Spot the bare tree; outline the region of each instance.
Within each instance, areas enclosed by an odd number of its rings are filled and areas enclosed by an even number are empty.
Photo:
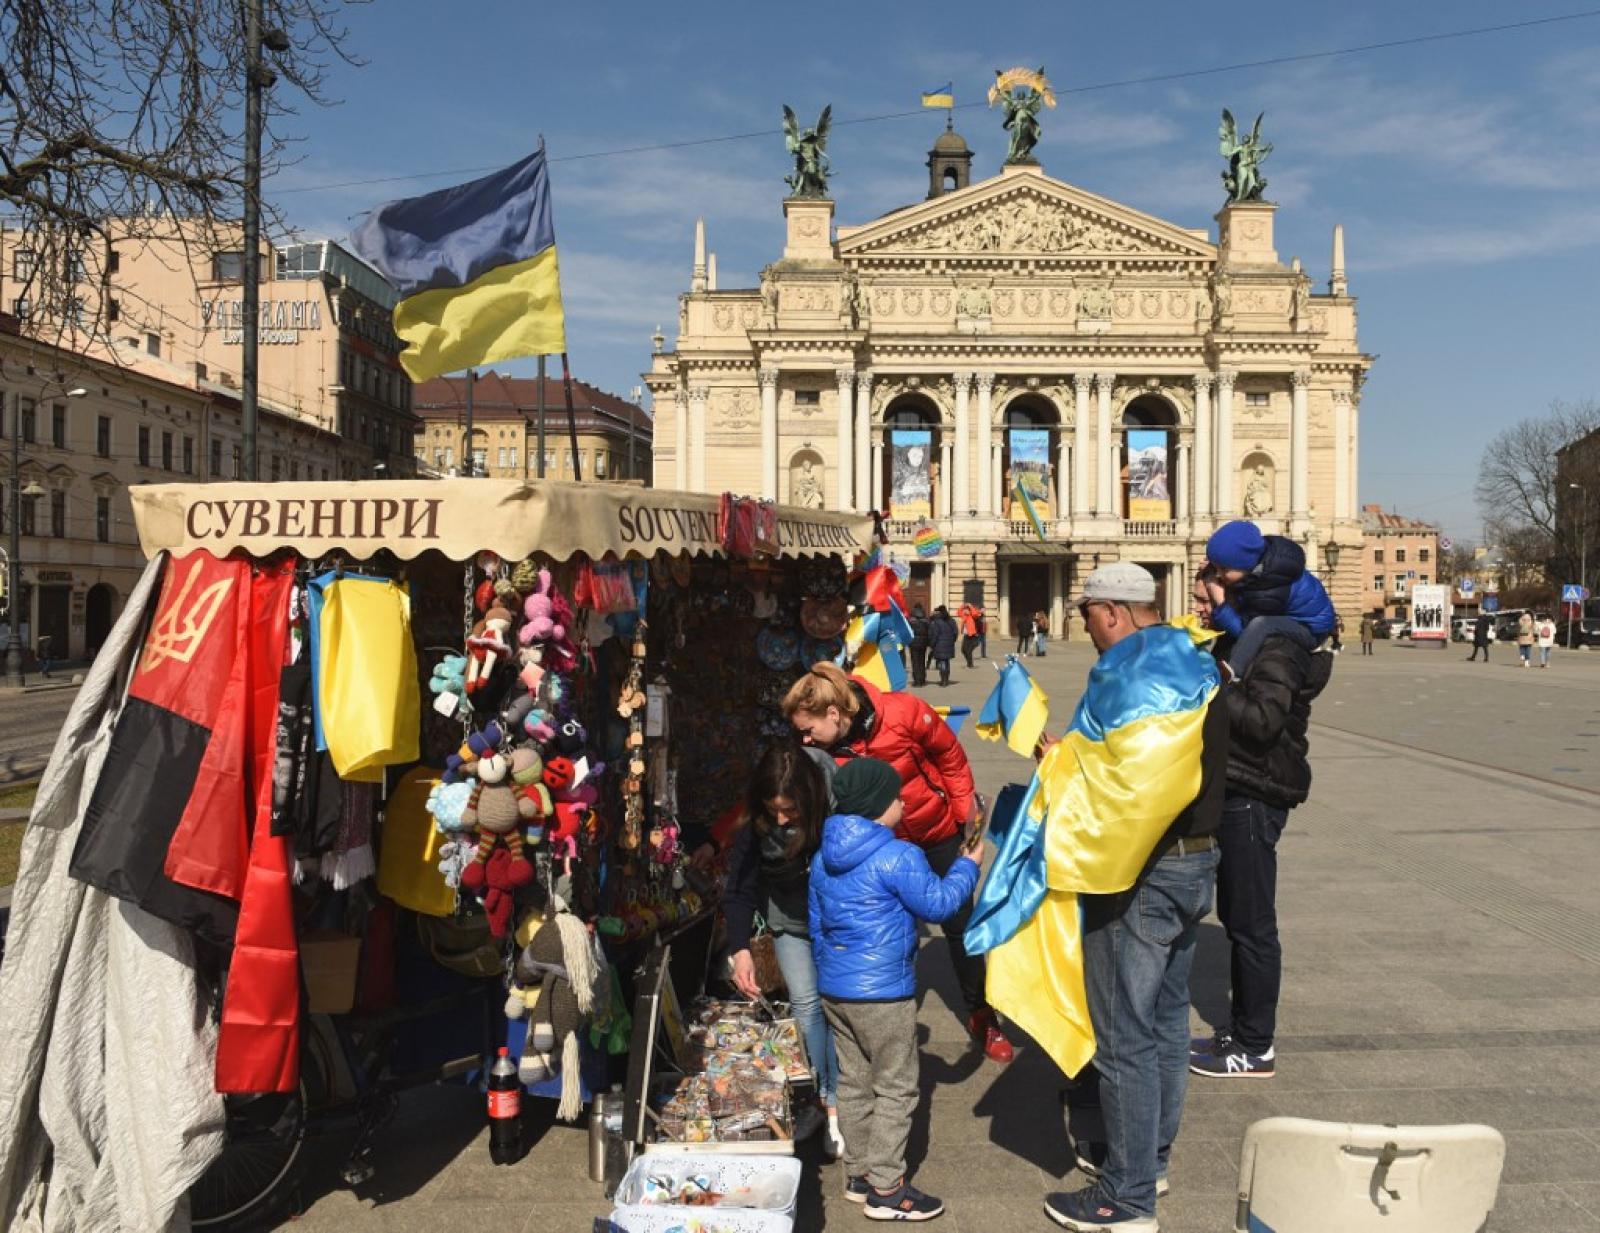
[[[1487,530],[1499,547],[1505,564],[1526,571],[1531,565],[1544,569],[1551,583],[1579,576],[1581,530],[1567,483],[1591,484],[1591,506],[1600,506],[1600,449],[1570,461],[1566,470],[1559,470],[1557,452],[1600,428],[1600,403],[1590,400],[1573,404],[1555,402],[1544,416],[1526,419],[1501,432],[1489,445],[1481,458],[1476,490],[1477,502]],[[1589,542],[1595,544],[1594,525],[1589,526]],[[1600,509],[1591,509],[1591,520]]]
[[[183,220],[186,239],[203,243],[220,238],[243,213],[243,112],[247,77],[242,0],[0,0],[0,201],[8,226],[28,233],[30,262],[11,290],[68,313],[79,286],[102,282],[108,273],[111,240],[171,233],[172,219]],[[263,175],[282,165],[291,137],[286,122],[300,100],[323,104],[326,73],[335,61],[355,62],[345,49],[347,32],[339,20],[346,0],[263,0],[264,26],[284,31],[290,46],[271,61],[279,86],[264,93]],[[98,313],[99,296],[87,308]]]

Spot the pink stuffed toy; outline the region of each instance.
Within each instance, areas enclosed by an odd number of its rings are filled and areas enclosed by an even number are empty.
[[[538,588],[526,598],[524,605],[525,622],[519,632],[519,641],[525,646],[562,639],[565,635],[565,628],[554,619],[555,605],[552,597],[554,590],[553,577],[548,569],[540,569],[538,576]]]

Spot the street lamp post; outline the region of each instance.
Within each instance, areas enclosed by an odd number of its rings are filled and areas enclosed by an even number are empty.
[[[276,74],[263,63],[263,48],[281,54],[291,46],[285,33],[278,29],[262,30],[262,0],[246,0],[246,90],[242,268],[241,409],[245,480],[252,482],[258,480],[258,374],[260,279],[260,195],[261,187],[262,91],[275,82]]]
[[[1581,492],[1580,557],[1580,595],[1586,593],[1587,531],[1587,487],[1581,484],[1568,482],[1568,490],[1577,490]],[[1569,617],[1569,650],[1574,648],[1576,628],[1581,628],[1584,610],[1583,599],[1578,602],[1578,618],[1576,623]]]
[[[12,496],[10,514],[9,576],[7,585],[8,639],[5,655],[5,675],[8,686],[19,687],[25,685],[21,631],[22,575],[21,542],[21,514],[23,498],[35,499],[45,491],[34,482],[24,487],[21,481],[21,427],[22,394],[18,392],[13,395],[11,454]],[[88,393],[84,388],[76,387],[66,391],[67,398],[82,398]]]

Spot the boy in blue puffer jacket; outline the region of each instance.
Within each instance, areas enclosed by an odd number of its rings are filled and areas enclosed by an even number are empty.
[[[1212,627],[1236,640],[1227,660],[1236,677],[1242,675],[1268,634],[1285,634],[1309,652],[1335,630],[1338,615],[1321,581],[1306,571],[1305,551],[1293,541],[1283,536],[1264,536],[1252,522],[1236,519],[1221,526],[1207,541],[1207,559],[1216,572],[1216,582],[1229,589],[1231,599],[1215,604],[1210,619]]]
[[[869,757],[845,762],[833,779],[835,813],[825,821],[821,846],[813,859],[809,890],[809,925],[824,1012],[832,1028],[838,1055],[838,1113],[845,1146],[846,1198],[865,1205],[867,1217],[879,1220],[926,1221],[943,1213],[942,1203],[910,1186],[905,1175],[905,1152],[919,1093],[915,965],[919,919],[938,924],[953,915],[971,895],[980,872],[975,856],[982,843],[978,834],[942,879],[932,872],[921,849],[893,836],[902,814],[900,776],[889,764]]]

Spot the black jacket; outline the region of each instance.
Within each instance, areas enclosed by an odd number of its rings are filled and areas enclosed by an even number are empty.
[[[734,835],[729,845],[728,873],[723,892],[723,907],[727,930],[727,950],[731,954],[750,946],[754,917],[769,895],[793,904],[797,919],[804,921],[806,913],[811,851],[804,851],[787,860],[768,860],[763,855],[754,824],[745,822]]]
[[[1241,678],[1224,687],[1231,738],[1227,770],[1228,792],[1249,796],[1281,808],[1291,808],[1307,800],[1312,778],[1308,760],[1308,728],[1312,701],[1324,690],[1332,674],[1333,658],[1329,652],[1308,652],[1289,638],[1269,635]]]
[[[929,622],[929,633],[930,655],[934,660],[944,660],[953,659],[955,655],[958,630],[956,623],[953,618],[936,616]]]
[[[930,619],[925,616],[912,615],[909,619],[909,624],[912,634],[911,649],[916,650],[926,649],[929,645]]]
[[[1486,615],[1479,615],[1474,624],[1474,633],[1473,642],[1476,647],[1485,647],[1490,645],[1490,636],[1493,625],[1493,617]]]

